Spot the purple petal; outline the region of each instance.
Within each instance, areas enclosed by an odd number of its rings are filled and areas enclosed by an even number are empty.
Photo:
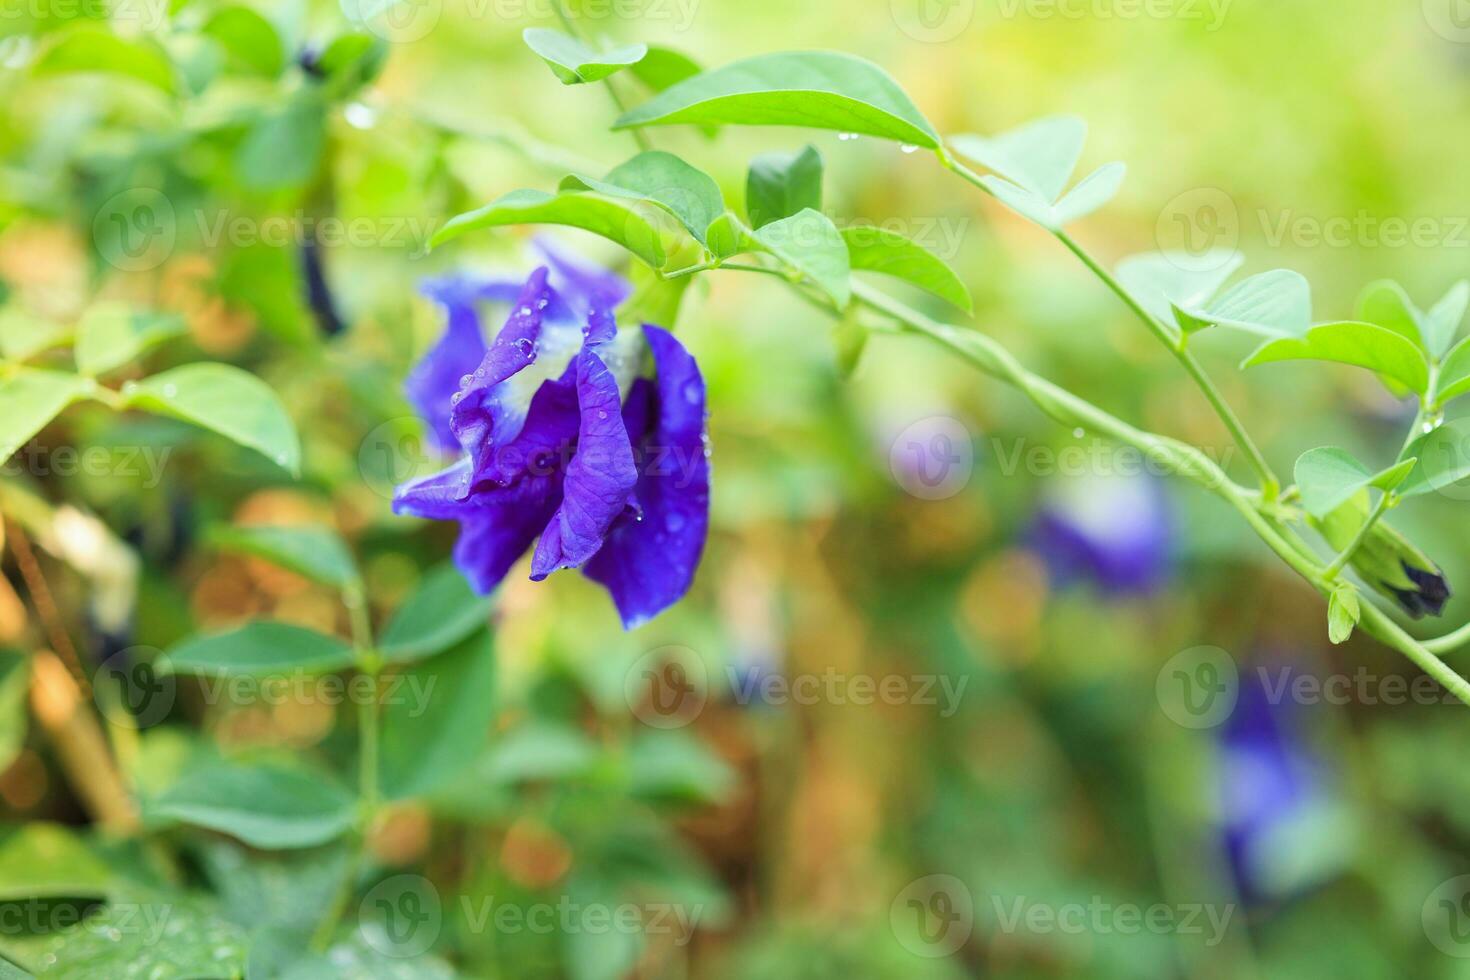
[[[648,417],[648,392],[653,392],[653,422],[629,430],[645,432],[640,448],[640,475],[634,492],[642,518],[624,517],[609,531],[604,546],[585,567],[586,575],[609,589],[626,628],[633,629],[670,606],[688,591],[704,548],[708,529],[710,469],[705,450],[705,385],[694,359],[667,330],[647,325],[643,328],[657,368],[656,388],[635,384],[625,407],[625,421],[631,426]]]
[[[424,355],[405,380],[405,395],[428,426],[431,441],[444,450],[456,450],[460,446],[450,425],[453,393],[458,389],[461,377],[474,371],[486,352],[477,303],[493,300],[509,302],[519,294],[521,284],[500,280],[474,280],[460,275],[425,281],[420,287],[423,294],[440,303],[449,315],[446,330],[439,341]]]
[[[532,578],[538,581],[558,569],[582,565],[598,551],[610,526],[627,508],[638,474],[628,433],[623,422],[616,379],[593,350],[585,349],[577,356],[576,369],[580,421],[575,454],[566,467],[562,503],[542,535],[533,557]]]
[[[543,237],[535,240],[534,244],[550,265],[553,276],[553,284],[575,318],[584,320],[593,309],[613,310],[631,295],[631,286],[621,277],[596,267],[582,265],[571,259],[548,239]]]
[[[528,478],[511,487],[477,493],[465,500],[456,496],[469,471],[468,459],[446,470],[400,488],[393,505],[394,513],[437,520],[457,520],[462,528],[454,550],[454,561],[473,587],[482,594],[490,592],[531,545],[560,502],[559,475]]]
[[[460,445],[473,455],[485,446],[506,439],[503,429],[510,410],[500,397],[499,385],[535,361],[536,347],[545,310],[550,301],[551,290],[547,282],[548,271],[543,267],[534,271],[526,282],[505,325],[497,335],[467,384],[456,392],[450,418],[450,426]]]

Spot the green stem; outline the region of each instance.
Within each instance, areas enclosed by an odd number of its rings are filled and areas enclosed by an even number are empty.
[[[1006,348],[983,334],[940,323],[867,285],[854,282],[853,293],[855,300],[897,321],[904,328],[943,346],[988,374],[1019,389],[1044,412],[1065,425],[1080,425],[1143,451],[1170,471],[1193,481],[1225,500],[1280,559],[1325,597],[1334,588],[1321,563],[1293,533],[1278,530],[1274,517],[1262,512],[1264,505],[1273,503],[1233,482],[1206,454],[1190,444],[1139,429],[1024,368]],[[1432,650],[1417,641],[1377,607],[1365,601],[1359,628],[1405,655],[1466,705],[1470,705],[1470,684],[1446,664]],[[827,312],[841,316],[841,311],[828,307]]]
[[[558,0],[554,5],[555,13],[569,35],[579,40],[584,40],[566,7],[565,0]],[[607,92],[620,115],[626,114],[628,107],[620,94],[613,78],[609,76],[603,80]],[[630,130],[630,134],[641,151],[645,152],[654,148],[646,133],[640,128],[635,127]]]
[[[1280,490],[1280,482],[1262,453],[1196,358],[1184,346],[1182,335],[1148,312],[1128,290],[1084,249],[1064,231],[1057,229],[1051,233],[1129,308],[1170,352],[1191,377],[1258,475],[1263,495],[1267,501],[1275,499]],[[987,194],[994,196],[980,176],[959,162],[950,160],[947,165],[958,175]]]
[[[1456,630],[1438,637],[1422,641],[1422,645],[1428,650],[1437,654],[1451,652],[1470,642],[1470,622]]]
[[[1392,491],[1383,492],[1373,509],[1348,545],[1336,556],[1323,573],[1323,578],[1328,581],[1333,581],[1356,553],[1368,536],[1374,526],[1392,504],[1394,497]]]

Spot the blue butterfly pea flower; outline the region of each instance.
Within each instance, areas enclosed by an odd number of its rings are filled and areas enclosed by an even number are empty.
[[[446,336],[425,357],[407,381],[410,398],[442,444],[460,447],[464,456],[448,469],[397,488],[394,512],[461,524],[453,557],[467,579],[482,594],[491,591],[534,542],[531,570],[534,581],[574,566],[609,590],[626,628],[634,628],[678,601],[689,589],[707,537],[710,471],[706,446],[704,381],[692,356],[667,330],[646,323],[640,330],[618,331],[612,312],[630,293],[621,279],[548,252],[547,261],[518,288],[508,320],[490,343],[483,341],[476,311],[480,303],[507,295],[503,281],[443,280],[427,288],[450,314]]]
[[[1087,580],[1112,595],[1150,594],[1167,583],[1172,567],[1173,530],[1168,504],[1162,488],[1154,478],[1140,475],[1075,478],[1060,483],[1039,510],[1028,537],[1032,548],[1043,558],[1053,579],[1064,585],[1079,580]]]

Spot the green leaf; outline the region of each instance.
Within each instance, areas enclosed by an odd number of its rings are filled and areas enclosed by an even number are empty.
[[[425,795],[461,775],[482,754],[487,744],[494,713],[495,650],[489,631],[479,629],[450,652],[406,668],[389,681],[393,686],[382,714],[381,757],[381,784],[385,795],[392,800]]]
[[[70,405],[89,396],[95,389],[95,382],[74,374],[26,368],[20,368],[0,383],[0,461],[5,461]]]
[[[528,28],[523,33],[524,42],[538,54],[563,84],[570,85],[600,81],[642,60],[649,52],[644,43],[622,46],[607,51],[597,51],[563,32],[541,28]]]
[[[1455,346],[1444,358],[1436,382],[1434,401],[1435,405],[1442,405],[1470,390],[1470,337],[1467,337]]]
[[[932,293],[961,309],[971,313],[973,305],[969,292],[956,274],[945,262],[923,247],[899,234],[870,226],[854,226],[842,230],[841,235],[848,248],[851,268],[894,276]]]
[[[961,154],[1038,197],[1046,204],[1056,203],[1071,178],[1085,143],[1087,128],[1085,121],[1075,116],[1052,116],[1035,121],[991,137],[969,134],[954,136],[949,143]]]
[[[279,75],[285,66],[285,46],[274,25],[260,13],[247,6],[236,5],[219,8],[206,22],[199,33],[216,41],[225,52],[227,64],[237,71],[273,78]]]
[[[773,254],[792,269],[806,276],[842,308],[850,301],[850,266],[847,245],[838,230],[825,215],[810,209],[806,209],[796,215],[773,222],[754,232],[755,238]]]
[[[647,151],[636,156],[617,167],[600,180],[579,175],[570,175],[562,181],[561,190],[591,190],[606,196],[651,202],[673,215],[694,238],[703,244],[709,225],[725,211],[724,200],[718,185],[711,177],[672,154],[660,151]]]
[[[148,978],[152,980],[235,980],[245,968],[248,939],[243,928],[219,917],[208,900],[171,892],[130,896],[126,904],[106,906],[79,924],[49,935],[39,948],[39,959],[48,964],[43,974],[49,980],[93,980],[97,978]]]
[[[1077,183],[1054,207],[1054,220],[1059,228],[1089,215],[1107,204],[1117,193],[1126,175],[1126,165],[1121,162],[1112,162],[1102,166]]]
[[[1116,267],[1116,277],[1146,310],[1163,321],[1178,325],[1173,308],[1177,306],[1185,310],[1198,309],[1206,305],[1244,261],[1243,255],[1232,249],[1218,249],[1197,255],[1180,251],[1151,252],[1125,257]]]
[[[1329,598],[1328,617],[1330,643],[1337,644],[1345,642],[1351,635],[1361,616],[1360,604],[1356,588],[1349,584],[1344,583],[1333,590]]]
[[[295,475],[300,470],[300,445],[293,423],[275,392],[256,376],[232,366],[218,363],[202,362],[182,366],[124,386],[122,393],[127,406],[181,419],[211,430],[245,447],[255,450]]]
[[[217,525],[208,531],[208,541],[215,547],[225,551],[247,554],[264,559],[321,584],[345,589],[359,582],[359,575],[348,547],[334,530],[320,525],[283,526],[279,525]]]
[[[641,82],[655,92],[660,92],[680,82],[699,74],[703,70],[699,64],[684,54],[668,47],[649,45],[645,56],[630,68],[630,72]]]
[[[1399,334],[1417,346],[1424,347],[1425,343],[1421,313],[1400,285],[1392,280],[1382,280],[1370,284],[1364,289],[1357,302],[1357,315],[1359,320],[1375,324]]]
[[[1449,349],[1458,331],[1470,301],[1470,283],[1462,280],[1453,285],[1450,289],[1423,318],[1425,337],[1430,353],[1435,356],[1439,356]]]
[[[316,177],[325,141],[326,124],[323,106],[317,100],[307,97],[298,97],[281,108],[268,111],[250,127],[235,154],[235,167],[241,181],[246,187],[256,190],[273,190],[303,186]]]
[[[185,321],[178,315],[137,310],[125,304],[108,302],[94,305],[84,312],[77,327],[75,357],[78,369],[82,374],[93,376],[104,373],[131,361],[148,348],[167,339],[187,332]]]
[[[32,70],[40,76],[76,73],[99,73],[132,78],[171,94],[176,91],[177,82],[175,70],[163,50],[153,42],[144,40],[130,41],[104,30],[87,27],[66,32],[36,59]]]
[[[1418,463],[1398,490],[1399,496],[1406,497],[1442,491],[1470,476],[1470,430],[1463,421],[1458,420],[1438,427],[1431,432],[1417,438],[1406,450],[1406,455],[1417,457]]]
[[[715,257],[722,261],[736,255],[752,251],[760,251],[763,247],[755,237],[753,231],[733,213],[728,211],[711,223],[706,235],[706,246]]]
[[[717,804],[725,800],[738,781],[729,765],[697,739],[685,732],[642,732],[630,740],[624,762],[631,792],[637,797],[659,801]]]
[[[251,621],[233,630],[191,637],[170,649],[158,663],[159,671],[177,674],[223,677],[239,676],[258,677],[278,676],[295,672],[326,673],[344,669],[354,662],[354,649],[341,639],[288,623],[269,621]]]
[[[752,228],[758,229],[771,222],[794,215],[807,208],[820,211],[823,197],[823,161],[819,152],[809,144],[797,153],[767,153],[752,159],[747,178],[746,211]]]
[[[1296,462],[1294,476],[1299,488],[1304,509],[1314,517],[1324,517],[1363,489],[1371,486],[1387,492],[1395,490],[1406,479],[1416,462],[1413,458],[1406,459],[1375,474],[1344,449],[1333,447],[1321,447],[1302,454]]]
[[[1241,366],[1249,367],[1264,363],[1303,359],[1329,361],[1363,367],[1391,378],[1415,393],[1424,393],[1428,383],[1428,367],[1423,353],[1401,335],[1377,325],[1349,321],[1319,325],[1311,328],[1304,337],[1292,337],[1268,341],[1248,358]]]
[[[387,662],[410,662],[434,655],[460,642],[485,624],[492,604],[490,597],[477,595],[453,563],[446,563],[427,572],[414,593],[399,607],[382,632],[378,646],[379,651]]]
[[[619,118],[614,129],[682,123],[801,126],[876,136],[940,151],[939,135],[894,80],[878,66],[866,60],[835,52],[797,52],[761,55],[703,73],[676,84]]]
[[[602,750],[596,741],[578,729],[569,725],[547,722],[532,722],[517,727],[496,739],[487,756],[481,770],[487,778],[503,784],[561,781],[580,778],[590,774],[602,756]]]
[[[1181,305],[1175,310],[1177,320],[1187,333],[1215,325],[1228,326],[1266,337],[1302,337],[1311,327],[1311,310],[1310,287],[1304,277],[1290,270],[1274,270],[1252,276],[1240,282],[1200,310]]]
[[[0,903],[27,899],[98,897],[107,895],[113,878],[105,861],[75,832],[59,824],[32,821],[0,841]]]
[[[452,217],[429,239],[432,248],[472,230],[522,224],[552,224],[580,228],[608,239],[624,247],[653,268],[662,268],[666,260],[667,250],[659,227],[653,223],[646,211],[629,205],[625,199],[578,192],[567,192],[555,195],[533,190],[516,190],[481,208]]]
[[[0,312],[0,354],[10,361],[23,361],[40,352],[67,342],[71,333],[67,326],[44,319],[14,308],[8,308]]]
[[[338,838],[351,827],[355,816],[355,800],[344,788],[318,774],[287,769],[218,762],[187,772],[181,780],[154,800],[144,800],[145,817],[174,820],[231,835],[254,847],[275,850],[311,847]]]

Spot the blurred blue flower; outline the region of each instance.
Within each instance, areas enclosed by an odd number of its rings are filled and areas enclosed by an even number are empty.
[[[1052,579],[1062,585],[1085,579],[1112,594],[1147,594],[1166,583],[1172,567],[1173,528],[1167,500],[1158,480],[1145,475],[1074,478],[1058,481],[1040,507],[1028,535],[1030,545],[1045,561]]]
[[[551,254],[518,289],[508,321],[487,345],[480,332],[476,304],[506,296],[505,282],[447,279],[426,287],[450,312],[450,328],[409,377],[409,395],[433,431],[465,454],[449,469],[397,488],[394,512],[461,524],[454,560],[478,592],[490,592],[535,541],[531,578],[539,581],[558,569],[577,567],[609,590],[627,629],[635,628],[687,593],[707,537],[709,498],[704,381],[692,357],[670,333],[654,325],[619,332],[612,312],[629,294],[622,279]],[[641,370],[651,360],[652,378]]]
[[[1240,892],[1248,901],[1284,897],[1336,871],[1345,859],[1350,828],[1322,763],[1297,732],[1298,706],[1289,696],[1296,671],[1288,665],[1268,675],[1254,671],[1242,674],[1236,706],[1219,732],[1221,828],[1225,849]]]

